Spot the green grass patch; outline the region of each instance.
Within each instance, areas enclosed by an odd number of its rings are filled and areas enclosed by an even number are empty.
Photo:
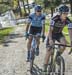
[[[66,25],[63,30],[63,32],[68,33],[68,29]]]
[[[49,27],[50,23],[50,21],[48,20],[46,20],[45,25],[45,32],[48,32]]]
[[[4,38],[4,37],[9,35],[12,31],[14,29],[11,27],[7,28],[0,29],[0,43]]]

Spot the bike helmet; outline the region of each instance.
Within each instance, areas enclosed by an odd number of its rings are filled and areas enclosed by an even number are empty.
[[[43,8],[39,5],[36,5],[35,7],[35,11],[41,11],[42,9]]]
[[[59,12],[64,13],[65,12],[69,12],[69,7],[65,5],[63,5],[59,7]]]

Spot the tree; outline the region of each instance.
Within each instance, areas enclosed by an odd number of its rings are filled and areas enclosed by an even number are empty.
[[[25,3],[24,0],[23,1],[24,11],[26,15],[27,11],[26,13]]]
[[[62,2],[61,0],[55,0],[54,4],[55,6],[59,6]]]
[[[20,1],[22,0],[18,0],[18,6],[17,7],[20,12],[20,16],[22,17],[22,10],[21,12]]]
[[[46,0],[43,1],[45,10],[47,7],[49,7],[50,3],[50,1]]]
[[[71,9],[71,16],[72,14],[72,0],[69,0]]]
[[[11,6],[10,1],[6,0],[7,1],[1,0],[0,1],[0,14],[5,12],[10,9],[11,9]]]
[[[29,1],[27,0],[28,10],[30,14],[30,12]]]

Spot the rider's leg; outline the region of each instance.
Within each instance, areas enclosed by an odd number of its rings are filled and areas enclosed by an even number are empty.
[[[37,46],[36,51],[36,55],[39,55],[39,49],[40,41],[40,37],[38,35],[36,38]]]
[[[49,64],[49,60],[52,50],[53,49],[48,46],[49,44],[49,39],[47,37],[46,49],[46,53],[44,65],[44,71],[47,71],[47,65]],[[54,40],[53,41],[54,43]]]
[[[47,48],[45,59],[44,66],[44,71],[47,71],[47,67],[49,60],[51,53],[51,49],[49,48]]]
[[[32,36],[29,36],[28,42],[27,45],[27,51],[28,49],[27,56],[27,61],[29,61],[30,55],[30,51],[32,39]]]
[[[42,27],[38,27],[35,33],[36,35],[36,40],[37,44],[36,53],[37,57],[39,54],[39,49],[40,41],[40,37],[42,29]]]
[[[64,38],[66,37],[61,37],[60,39],[60,43],[64,45],[68,44],[67,43],[66,39]],[[60,52],[63,53],[66,47],[64,46],[60,46]]]
[[[27,44],[27,50],[28,50],[27,54],[28,52],[27,57],[28,62],[30,58],[30,51],[32,39],[33,37],[32,36],[34,33],[34,27],[31,26],[29,32],[30,36],[29,34],[29,38]]]

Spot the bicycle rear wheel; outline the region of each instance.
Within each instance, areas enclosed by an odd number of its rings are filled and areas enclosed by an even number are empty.
[[[62,56],[58,56],[56,61],[57,63],[55,67],[55,70],[58,69],[58,73],[56,72],[57,75],[64,75],[65,71],[65,64],[64,60]]]

